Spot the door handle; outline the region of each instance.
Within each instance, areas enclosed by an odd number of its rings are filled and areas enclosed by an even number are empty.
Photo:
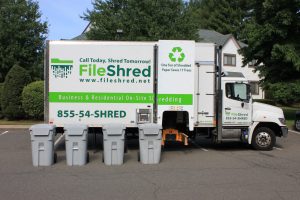
[[[242,102],[241,105],[242,109],[244,106],[244,102]]]
[[[226,108],[224,109],[226,110],[230,110],[232,109],[228,107]]]

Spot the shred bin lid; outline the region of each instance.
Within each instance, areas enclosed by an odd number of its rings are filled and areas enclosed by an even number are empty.
[[[66,135],[71,135],[78,136],[83,135],[86,130],[87,132],[88,127],[87,125],[81,124],[69,124],[64,126],[64,131],[68,134]]]
[[[144,135],[158,135],[160,131],[162,128],[162,126],[157,124],[143,124],[139,125],[139,131],[142,131]]]
[[[107,135],[115,136],[122,135],[126,127],[124,126],[126,125],[120,124],[107,124],[103,126],[103,133],[105,133]]]
[[[38,125],[34,125],[30,127],[30,131],[32,135],[48,136],[50,132],[50,131],[54,131],[56,127],[55,125],[45,124],[36,124]]]

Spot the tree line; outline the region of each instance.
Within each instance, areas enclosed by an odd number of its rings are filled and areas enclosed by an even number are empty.
[[[161,39],[200,40],[199,29],[210,29],[225,34],[232,34],[239,40],[247,44],[241,51],[245,58],[244,64],[254,60],[262,78],[261,85],[270,92],[270,96],[278,102],[288,104],[300,101],[300,0],[175,0],[94,0],[92,9],[85,12],[82,17],[91,23],[91,28],[86,35],[87,39],[98,40],[154,41]],[[41,14],[37,0],[0,0],[0,82],[4,82],[3,87],[1,100],[2,110],[7,108],[2,97],[10,95],[6,85],[8,72],[15,66],[21,67],[27,71],[30,77],[30,81],[24,81],[25,86],[30,82],[43,79],[43,51],[48,31],[48,23],[41,20]],[[20,90],[18,94],[12,94],[21,96]]]
[[[15,119],[30,118],[41,119],[43,114],[43,82],[38,80],[43,80],[43,52],[48,30],[48,23],[41,20],[42,13],[40,12],[38,2],[30,0],[0,0],[0,106],[0,118]]]
[[[86,35],[88,39],[97,40],[117,40],[140,41],[167,39],[186,39],[199,41],[200,37],[198,33],[199,28],[214,30],[223,34],[232,34],[239,40],[249,45],[240,50],[244,57],[244,65],[254,61],[256,66],[256,70],[259,70],[261,78],[261,84],[268,92],[268,97],[273,99],[280,103],[288,104],[300,101],[300,0],[191,0],[189,1],[177,0],[95,0],[93,4],[93,9],[89,10],[85,13],[84,18],[91,23],[91,28]],[[117,29],[122,30],[118,32]]]

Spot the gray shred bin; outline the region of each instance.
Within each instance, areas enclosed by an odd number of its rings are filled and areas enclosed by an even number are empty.
[[[33,166],[49,166],[56,162],[56,156],[54,152],[54,143],[55,129],[56,129],[55,125],[45,124],[38,124],[30,127],[31,142],[32,150],[32,158]]]
[[[88,132],[88,127],[87,125],[79,124],[67,124],[69,125],[65,125],[64,130],[65,135],[66,153],[66,157],[67,165],[72,166],[76,165],[79,166],[85,165],[88,161],[89,157],[87,150]]]
[[[160,162],[161,150],[162,131],[162,126],[157,124],[142,124],[140,125],[139,126],[139,159],[141,163],[146,164],[157,164]]]
[[[119,124],[107,124],[103,126],[103,149],[104,163],[107,165],[119,165],[123,164],[124,152],[125,129],[125,125]]]

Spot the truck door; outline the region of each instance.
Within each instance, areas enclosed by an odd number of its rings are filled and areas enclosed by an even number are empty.
[[[240,82],[224,82],[223,85],[224,90],[223,95],[223,126],[249,126],[251,123],[252,108],[250,91],[250,87],[248,84]]]

